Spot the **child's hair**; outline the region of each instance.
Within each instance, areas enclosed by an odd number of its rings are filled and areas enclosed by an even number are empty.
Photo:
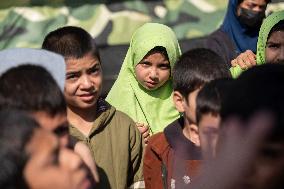
[[[0,188],[15,189],[27,189],[28,187],[26,183],[23,175],[23,171],[27,161],[29,157],[25,150],[26,146],[30,140],[33,135],[34,130],[39,127],[36,121],[29,116],[22,112],[14,110],[5,110],[0,112],[0,163]]]
[[[82,28],[73,26],[64,26],[66,27],[59,28],[49,33],[45,38],[42,45],[42,48],[62,55],[65,58],[73,58],[78,59],[83,57],[87,54],[90,53],[100,61],[100,59],[99,52],[94,40],[90,34]]]
[[[189,93],[199,88],[210,81],[215,79],[222,78],[230,78],[231,76],[229,70],[226,65],[222,58],[217,54],[209,49],[201,48],[190,50],[183,54],[177,62],[174,67],[173,72],[173,86],[174,90],[179,92],[185,97],[187,97]]]
[[[274,140],[280,139],[284,137],[284,97],[283,99],[284,91],[284,65],[278,64],[266,64],[254,67],[248,70],[241,75],[238,79],[233,81],[229,89],[228,93],[222,102],[221,111],[221,118],[223,121],[232,116],[236,116],[244,121],[248,121],[254,114],[260,111],[267,111],[272,113],[275,117],[275,124],[271,133],[270,138]]]
[[[164,55],[167,60],[169,60],[167,52],[165,47],[159,46],[157,46],[155,47],[148,52],[144,57],[145,57],[151,54],[156,53],[160,53]]]
[[[8,108],[17,109],[30,112],[44,111],[53,116],[60,113],[66,113],[66,105],[64,97],[59,87],[56,82],[51,75],[47,70],[40,66],[31,65],[23,65],[10,69],[0,76],[0,111]]]
[[[282,20],[279,22],[275,25],[274,25],[270,31],[267,39],[269,39],[272,33],[276,32],[277,31],[284,31],[284,20]]]
[[[232,81],[232,78],[224,78],[220,79],[217,79],[210,82],[204,85],[204,87],[200,90],[196,99],[196,117],[197,125],[201,119],[203,115],[211,113],[212,115],[216,116],[220,114],[221,104],[221,102],[224,97],[227,93],[230,85]]]

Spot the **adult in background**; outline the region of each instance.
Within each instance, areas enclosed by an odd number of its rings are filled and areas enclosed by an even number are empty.
[[[227,11],[223,23],[220,28],[215,31],[206,38],[203,44],[206,48],[209,48],[214,51],[222,57],[229,67],[231,67],[230,62],[239,54],[247,50],[250,50],[255,53],[257,45],[257,40],[259,32],[260,27],[265,16],[265,12],[267,5],[271,0],[229,0]]]

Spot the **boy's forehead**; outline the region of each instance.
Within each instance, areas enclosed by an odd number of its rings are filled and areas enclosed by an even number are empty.
[[[76,59],[78,58],[69,58],[65,60],[66,64],[66,70],[73,70],[80,71],[82,70],[91,68],[95,66],[96,65],[100,65],[100,63],[98,59],[92,56],[90,56],[86,55],[86,56]]]

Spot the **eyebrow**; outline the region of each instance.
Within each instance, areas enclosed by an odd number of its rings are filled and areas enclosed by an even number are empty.
[[[86,70],[91,70],[95,68],[100,68],[102,66],[98,63],[96,64]]]
[[[76,75],[80,74],[80,71],[70,71],[68,72],[67,70],[66,75]]]
[[[91,63],[95,62],[95,64],[91,67],[87,69],[87,71],[91,70],[95,68],[101,67],[100,62],[97,60],[96,60]],[[67,70],[66,75],[71,75],[76,74],[74,75],[79,74],[81,74],[79,73],[83,70],[78,70],[76,71],[68,71]]]

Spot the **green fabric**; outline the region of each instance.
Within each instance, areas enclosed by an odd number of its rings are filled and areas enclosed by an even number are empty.
[[[70,135],[87,144],[91,151],[97,165],[100,179],[100,184],[95,188],[102,189],[124,189],[128,188],[135,183],[143,182],[143,143],[141,135],[134,123],[127,115],[119,111],[116,111],[114,107],[111,107],[100,114],[94,123],[89,136],[86,136],[79,131],[75,126],[70,125]]]
[[[274,25],[276,25],[279,21],[284,20],[284,11],[277,11],[279,12],[274,12],[274,13],[270,15],[265,19],[264,20],[260,29],[257,45],[257,56],[256,54],[257,60],[256,59],[257,65],[260,65],[265,63],[265,52],[267,39],[271,29],[272,29]],[[235,67],[230,68],[231,73],[233,77],[234,78],[238,77],[244,70],[239,66],[238,65]]]
[[[278,23],[282,20],[284,20],[284,11],[279,11],[272,14],[265,19],[260,29],[257,46],[257,65],[259,65],[264,64],[266,59],[265,56],[265,52],[267,40],[269,34],[271,29]]]
[[[178,42],[174,33],[170,28],[164,25],[155,23],[147,23],[137,29],[132,37],[128,51],[117,79],[109,93],[106,99],[107,101],[119,110],[130,116],[135,122],[144,123],[149,125],[152,133],[156,133],[161,131],[170,123],[179,117],[179,112],[175,109],[172,98],[172,77],[162,86],[154,91],[150,91],[141,86],[136,79],[135,72],[135,67],[151,49],[157,46],[161,46],[165,48],[167,52],[172,70],[175,63],[181,54],[181,51]]]

